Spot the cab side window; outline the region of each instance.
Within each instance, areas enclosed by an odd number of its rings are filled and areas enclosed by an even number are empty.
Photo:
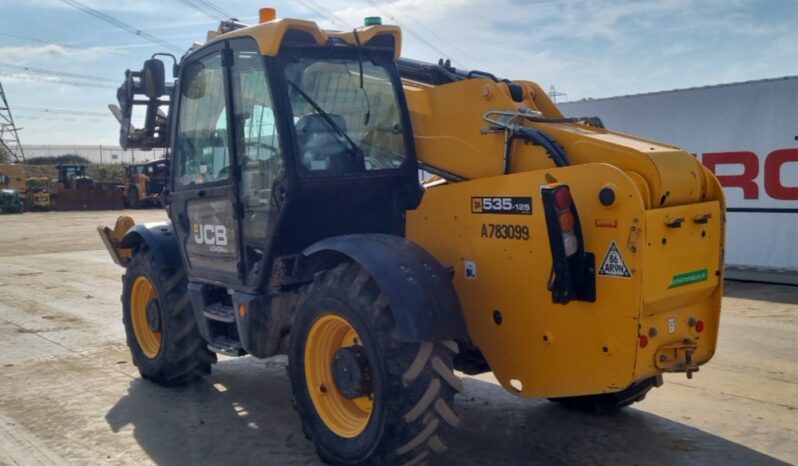
[[[227,112],[225,100],[224,73],[220,53],[216,52],[189,64],[183,75],[183,81],[180,87],[180,102],[177,137],[175,152],[176,162],[175,182],[177,186],[187,186],[212,182],[225,179],[229,176],[230,164],[228,137]]]
[[[277,213],[274,196],[274,186],[282,177],[284,166],[276,125],[276,121],[263,58],[255,42],[248,40],[237,40],[230,43],[234,58],[231,74],[237,158],[241,168],[241,195],[244,212],[242,226],[245,240],[249,243],[263,243],[267,241]]]

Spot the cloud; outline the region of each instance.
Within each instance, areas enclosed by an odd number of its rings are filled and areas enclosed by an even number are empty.
[[[0,46],[0,62],[13,63],[19,65],[26,64],[48,63],[56,59],[62,59],[74,61],[93,61],[103,59],[114,52],[119,47],[102,47],[76,48],[66,47],[56,44],[48,44],[44,45],[29,45],[7,46]]]
[[[317,20],[324,28],[349,29],[361,24],[366,16],[382,16],[385,23],[403,26],[403,56],[430,61],[449,57],[457,67],[489,71],[505,78],[535,80],[547,90],[552,84],[572,100],[793,74],[798,57],[798,35],[794,26],[798,17],[798,1],[783,0],[490,0],[301,0],[297,2],[275,2],[279,16]],[[143,57],[160,48],[84,14],[59,0],[0,0],[0,10],[11,18],[7,32],[22,35],[33,34],[68,45],[97,46],[80,50],[55,46],[0,46],[0,62],[21,64],[76,73],[121,76],[122,69],[140,67],[140,58],[111,57],[123,52]],[[78,0],[182,48],[204,38],[206,30],[217,25],[212,19],[175,0]],[[98,109],[114,97],[112,91],[72,87],[62,84],[43,85],[19,78],[14,84],[20,104]],[[216,4],[252,23],[258,6],[247,0],[227,0]],[[60,95],[76,96],[74,101],[60,103]],[[29,101],[40,97],[49,100],[40,104]],[[41,92],[31,92],[39,84]],[[106,135],[95,132],[98,139]]]
[[[116,0],[112,1],[102,0],[76,0],[89,7],[103,12],[152,13],[157,13],[163,10],[163,2],[151,0]],[[48,9],[74,9],[74,7],[60,0],[25,0],[26,6],[33,8]],[[7,2],[12,2],[15,0],[1,0],[0,4]]]

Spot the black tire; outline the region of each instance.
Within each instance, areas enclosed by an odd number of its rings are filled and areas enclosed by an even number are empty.
[[[457,351],[457,343],[450,341],[412,343],[400,341],[392,313],[377,284],[361,266],[346,262],[334,269],[316,274],[313,282],[304,289],[298,302],[291,330],[288,369],[296,408],[300,416],[304,433],[314,443],[321,460],[336,465],[424,465],[433,453],[441,453],[447,449],[441,438],[459,424],[459,418],[453,409],[454,396],[463,389],[462,380],[454,374],[452,358]],[[330,314],[342,317],[354,328],[366,353],[373,380],[373,409],[365,427],[356,437],[346,438],[338,435],[325,424],[313,404],[307,383],[304,356],[310,329],[319,317]]]
[[[137,209],[141,208],[141,203],[139,199],[138,187],[131,186],[127,192],[126,203],[129,208],[133,209]]]
[[[549,398],[550,401],[559,403],[570,409],[595,414],[602,414],[612,412],[629,406],[637,402],[643,401],[650,390],[655,387],[659,387],[662,383],[662,376],[658,376],[638,382],[619,392],[571,397]]]
[[[138,247],[126,269],[123,279],[123,292],[121,298],[123,306],[123,322],[133,362],[138,368],[142,377],[163,386],[174,386],[184,384],[210,373],[212,364],[216,362],[216,354],[209,350],[206,343],[199,334],[187,290],[187,278],[183,268],[159,268],[153,254],[145,243]],[[139,277],[144,277],[154,286],[159,313],[161,339],[158,352],[153,356],[146,356],[134,330],[131,312],[131,295],[134,284]]]

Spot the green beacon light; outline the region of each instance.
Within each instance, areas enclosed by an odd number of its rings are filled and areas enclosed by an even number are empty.
[[[381,17],[376,16],[372,16],[370,17],[366,17],[364,20],[364,26],[375,26],[382,25],[382,21]]]

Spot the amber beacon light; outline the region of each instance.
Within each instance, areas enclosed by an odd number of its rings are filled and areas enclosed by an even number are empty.
[[[262,23],[271,21],[276,19],[276,9],[272,8],[260,8],[259,11],[259,22]]]

